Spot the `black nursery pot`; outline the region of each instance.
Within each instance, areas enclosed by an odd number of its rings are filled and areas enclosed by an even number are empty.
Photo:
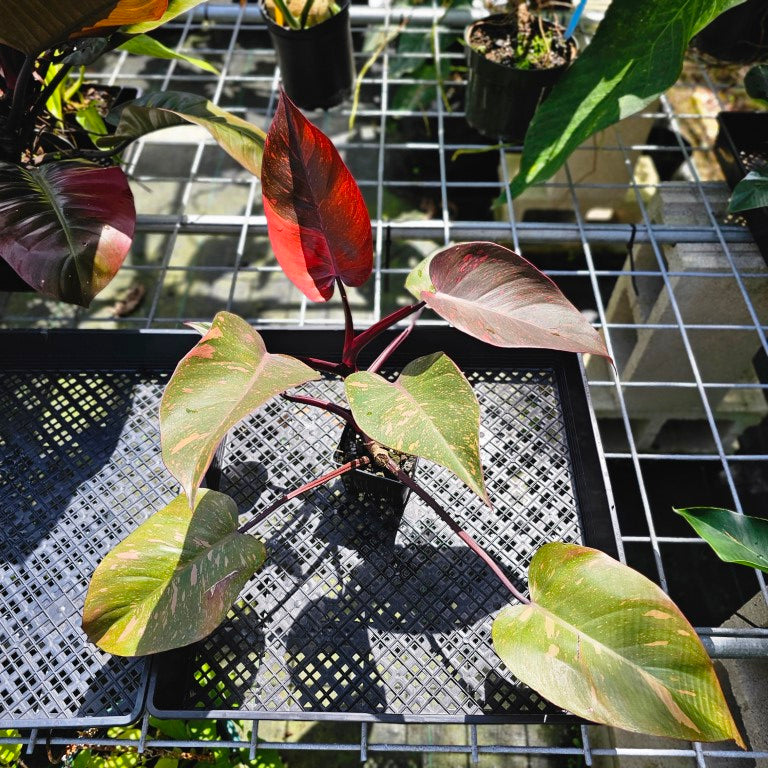
[[[283,86],[287,94],[297,106],[305,109],[328,108],[338,105],[350,94],[355,77],[348,1],[339,13],[322,23],[302,30],[293,30],[277,25],[263,8],[264,17],[282,75]]]
[[[701,52],[725,62],[746,63],[768,59],[768,3],[764,0],[747,0],[746,2],[727,11],[719,16],[694,38],[693,45]]]
[[[495,14],[466,27],[464,39],[467,48],[468,68],[468,78],[466,98],[466,119],[468,124],[487,137],[521,143],[537,108],[566,69],[568,64],[545,70],[524,70],[511,67],[488,60],[484,55],[471,47],[470,40],[473,30],[484,25],[498,27],[509,17],[503,14]],[[569,44],[569,64],[575,53],[575,45]],[[546,28],[551,28],[555,25],[551,22],[544,22]]]
[[[393,514],[402,515],[411,490],[388,471],[368,465],[370,467],[349,471],[342,476],[342,481],[346,490],[352,494],[364,497],[382,509],[390,510]],[[361,439],[348,424],[344,429],[334,456],[335,461],[340,465],[349,461],[369,455]],[[401,467],[411,478],[415,474],[417,463],[416,457],[406,456],[401,463]]]

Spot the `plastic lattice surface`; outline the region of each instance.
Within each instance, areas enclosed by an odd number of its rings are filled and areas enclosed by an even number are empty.
[[[4,373],[0,378],[0,541],[0,646],[4,650],[0,676],[0,723],[35,726],[127,722],[138,714],[143,699],[145,661],[114,658],[89,643],[81,629],[82,606],[92,571],[105,554],[140,522],[175,495],[175,483],[161,463],[156,415],[163,384],[162,378],[131,373]]]
[[[277,717],[334,713],[344,717],[375,717],[460,719],[467,716],[535,718],[558,711],[513,679],[491,649],[491,619],[509,598],[487,567],[454,536],[413,493],[400,520],[394,509],[352,498],[341,480],[321,487],[273,514],[257,531],[267,544],[268,562],[250,582],[225,623],[206,640],[157,662],[152,710],[179,715],[194,710],[238,711]],[[472,372],[470,378],[481,405],[481,450],[493,512],[447,470],[420,460],[416,476],[522,586],[533,551],[548,540],[580,541],[579,519],[563,419],[553,371]],[[329,414],[276,399],[230,433],[224,457],[221,490],[234,496],[242,512],[258,511],[280,494],[328,470],[341,430],[340,420]],[[324,381],[303,388],[315,395],[340,401],[340,384]]]

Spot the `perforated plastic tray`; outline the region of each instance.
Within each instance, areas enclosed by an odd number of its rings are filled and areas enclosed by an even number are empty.
[[[338,480],[279,509],[255,531],[267,543],[268,562],[249,583],[225,623],[205,641],[154,660],[148,709],[160,717],[227,717],[356,720],[499,722],[560,720],[566,715],[517,682],[503,667],[490,646],[491,620],[509,597],[492,574],[412,493],[401,520],[393,510],[351,497]],[[443,349],[467,371],[481,404],[481,450],[494,511],[487,508],[449,472],[422,460],[416,478],[487,548],[513,579],[523,586],[530,558],[541,543],[553,540],[579,541],[617,554],[607,491],[579,362],[575,355],[491,348],[447,329],[429,329],[415,333],[393,361],[394,369],[417,356]],[[224,452],[220,488],[235,497],[244,520],[281,494],[328,470],[342,430],[338,417],[276,399],[230,433]],[[302,332],[300,346],[275,332],[267,339],[268,349],[331,355],[340,347],[341,336],[325,332]],[[325,380],[305,387],[314,394],[339,400],[343,390],[339,381]]]

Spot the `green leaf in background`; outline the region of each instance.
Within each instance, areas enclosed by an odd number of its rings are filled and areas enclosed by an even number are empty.
[[[177,740],[184,740],[188,738],[188,734],[186,722],[182,720],[174,719],[165,720],[150,715],[149,722],[150,726],[154,727],[163,735],[169,738]]]
[[[189,10],[201,4],[205,0],[169,0],[166,12],[157,20],[131,24],[127,26],[122,27],[121,31],[127,34],[139,34],[151,31]]]
[[[266,134],[259,128],[217,106],[202,96],[168,91],[148,95],[130,102],[120,111],[120,120],[114,135],[98,141],[100,147],[109,148],[128,140],[135,140],[155,130],[190,123],[199,125],[207,129],[222,148],[247,170],[256,175],[260,175],[262,156]]]
[[[194,508],[190,509],[187,498],[182,494],[153,515],[107,554],[94,572],[86,598],[83,614],[83,628],[90,640],[107,652],[122,656],[146,655],[184,646],[207,636],[221,623],[244,585],[265,560],[265,546],[254,537],[237,532],[238,514],[235,502],[224,494],[204,489],[199,492]]]
[[[732,718],[710,660],[692,626],[665,593],[646,577],[597,550],[560,542],[543,545],[534,556],[528,572],[532,604],[505,607],[493,622],[492,637],[496,652],[515,676],[552,702],[585,719],[641,733],[697,741],[735,740],[742,748],[745,744]]]
[[[760,64],[751,68],[745,76],[744,83],[747,93],[751,98],[768,104],[768,64]]]
[[[768,206],[768,167],[763,167],[750,173],[735,186],[729,204],[729,212],[734,213]]]
[[[317,373],[300,361],[289,356],[269,354],[261,337],[246,321],[231,313],[219,312],[215,317],[211,328],[178,365],[164,392],[160,408],[160,425],[163,460],[171,473],[178,479],[192,504],[198,488],[218,446],[228,430],[274,396],[319,377]]]
[[[743,2],[738,0],[613,0],[589,45],[557,83],[549,96],[539,107],[527,132],[519,173],[510,184],[511,194],[516,197],[532,184],[548,179],[566,160],[573,150],[595,133],[641,110],[675,82],[680,74],[687,45],[693,36],[723,12]]]
[[[18,744],[0,744],[0,766],[14,766],[21,754],[22,750],[21,742]],[[17,738],[22,739],[19,731],[10,729],[0,729],[0,738]]]
[[[756,568],[768,573],[768,520],[744,515],[726,509],[705,507],[673,509],[688,521],[699,536],[707,542],[722,560]]]
[[[362,371],[345,378],[345,388],[354,418],[362,430],[374,440],[397,451],[425,458],[451,470],[490,506],[484,482],[479,451],[479,405],[471,386],[455,363],[442,352],[412,360],[394,382],[390,383],[377,374]]]
[[[139,34],[121,44],[118,49],[137,55],[142,55],[160,59],[182,61],[205,71],[218,75],[218,69],[204,60],[186,55],[169,48],[157,40],[145,34]]]
[[[75,119],[78,124],[84,130],[93,138],[107,134],[107,128],[101,115],[94,104],[89,104],[88,106],[77,110],[75,114]]]

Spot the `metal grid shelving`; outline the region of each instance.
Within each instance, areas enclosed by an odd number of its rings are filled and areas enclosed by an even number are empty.
[[[368,201],[374,231],[375,274],[370,287],[351,292],[359,324],[371,323],[406,299],[401,283],[412,266],[437,245],[471,239],[503,241],[544,269],[600,327],[619,368],[617,374],[593,359],[586,366],[615,495],[626,560],[668,589],[697,627],[715,656],[765,655],[768,629],[716,627],[754,593],[762,595],[758,613],[768,607],[768,592],[762,574],[722,565],[671,513],[670,506],[715,505],[763,515],[768,485],[768,436],[764,430],[768,373],[768,269],[745,229],[723,218],[727,192],[713,159],[711,126],[717,111],[745,101],[733,72],[691,57],[679,84],[644,113],[605,132],[595,147],[582,147],[556,177],[515,202],[504,195],[515,161],[509,147],[488,148],[489,142],[466,128],[461,110],[463,53],[456,41],[470,12],[452,12],[443,18],[435,8],[352,7],[359,71],[379,37],[402,26],[400,35],[437,36],[435,65],[444,79],[422,79],[403,64],[429,61],[433,47],[403,55],[393,39],[366,74],[354,129],[348,130],[349,105],[311,116],[334,140],[353,171]],[[258,182],[233,163],[201,132],[191,127],[139,141],[125,157],[139,210],[137,243],[116,281],[86,311],[27,296],[0,297],[0,321],[5,327],[172,328],[187,320],[207,320],[217,309],[230,309],[263,326],[338,326],[343,319],[340,304],[309,305],[282,275],[270,253]],[[109,55],[87,79],[146,89],[192,90],[266,128],[276,103],[279,76],[257,5],[210,3],[162,32],[165,43],[209,60],[222,70],[218,78],[175,62],[149,62],[118,53]],[[423,730],[413,737],[366,724],[344,727],[330,739],[287,743],[268,736],[259,746],[359,753],[360,758],[391,752],[456,752],[472,761],[489,754],[515,755],[563,766],[567,757],[592,765],[617,756],[635,766],[650,758],[674,765],[720,766],[768,759],[768,743],[754,743],[750,751],[609,736],[604,729],[583,727],[565,735],[554,726],[503,733],[467,725],[461,742],[454,735],[438,743]],[[54,735],[24,731],[25,744],[116,743],[97,736]],[[142,303],[126,316],[113,316],[121,293],[138,284],[146,291]],[[400,105],[403,94],[418,87],[430,95],[417,107]],[[665,158],[680,161],[680,168],[669,181],[658,178]],[[146,718],[141,739],[131,742],[141,748],[174,746],[148,738]],[[665,127],[672,142],[649,137],[652,126]],[[259,724],[249,741],[221,744],[255,748]]]

